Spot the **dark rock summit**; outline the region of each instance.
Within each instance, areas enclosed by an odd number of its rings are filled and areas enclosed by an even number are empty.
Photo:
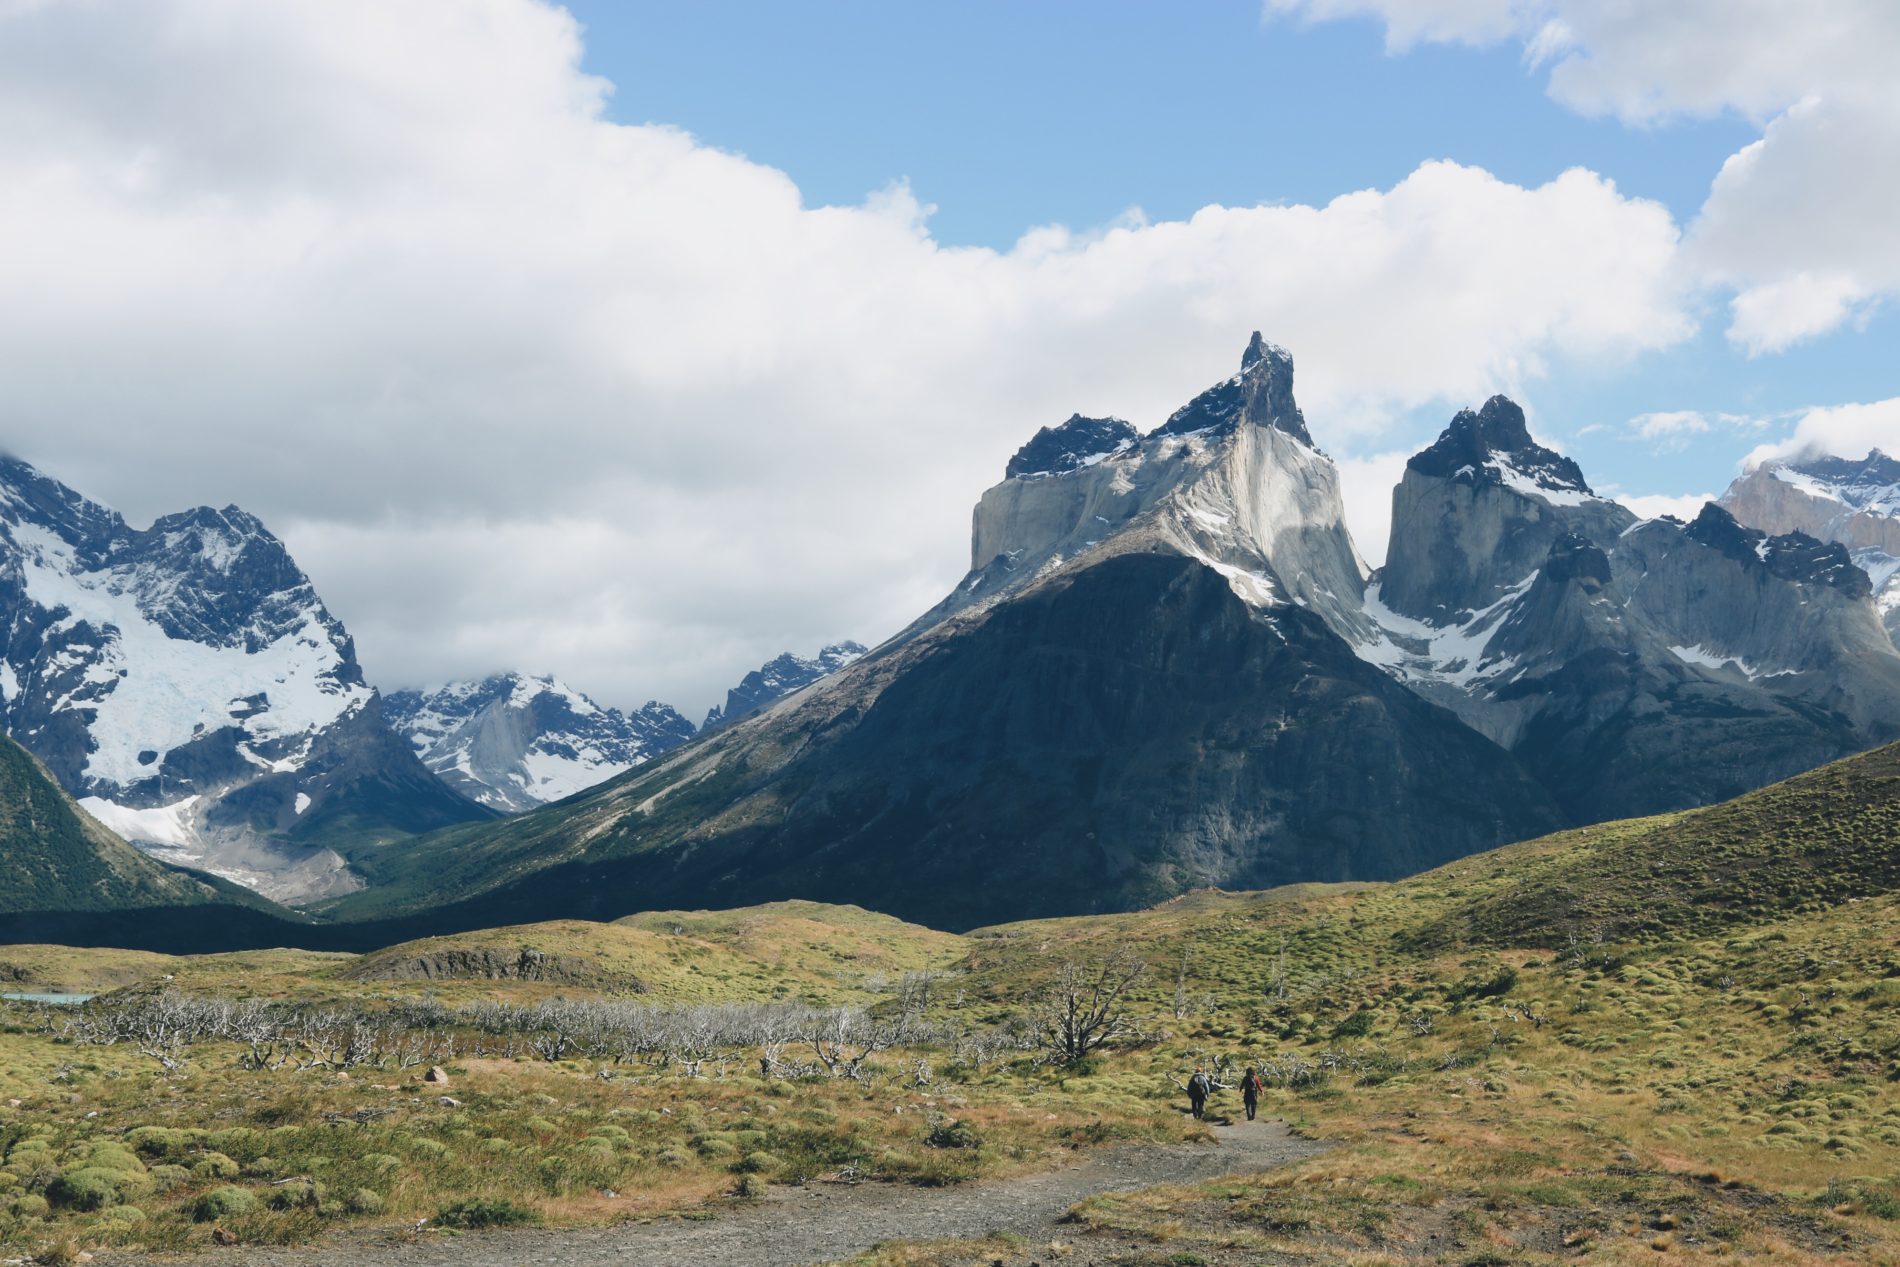
[[[1407,468],[1424,474],[1468,483],[1500,485],[1509,483],[1515,473],[1537,488],[1555,492],[1591,493],[1576,462],[1536,443],[1530,434],[1522,408],[1505,396],[1495,395],[1485,402],[1480,411],[1461,410],[1434,444],[1410,458]]]
[[[1714,503],[1707,503],[1694,521],[1684,531],[1685,536],[1745,564],[1756,563],[1778,578],[1830,586],[1855,599],[1869,597],[1873,591],[1868,575],[1854,563],[1847,549],[1838,543],[1823,542],[1799,530],[1778,536],[1743,526],[1731,513]]]
[[[1089,418],[1077,413],[1056,427],[1043,427],[1011,457],[1006,469],[1006,478],[1023,478],[1069,471],[1099,458],[1131,448],[1139,438],[1139,432],[1127,422],[1113,418]]]
[[[1227,431],[1244,423],[1281,430],[1311,447],[1313,443],[1293,394],[1294,367],[1291,354],[1281,347],[1264,341],[1257,330],[1243,354],[1241,372],[1199,395],[1168,418],[1155,435],[1184,435],[1204,431]]]

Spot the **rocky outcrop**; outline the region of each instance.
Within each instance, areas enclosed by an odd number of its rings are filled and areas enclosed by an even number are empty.
[[[427,767],[446,783],[469,798],[503,813],[518,812],[572,795],[691,740],[698,728],[669,706],[653,701],[629,713],[601,706],[556,678],[510,673],[474,682],[453,683],[427,692],[398,691],[385,700],[392,725],[409,740]]]
[[[363,982],[483,980],[537,982],[592,986],[602,983],[606,976],[596,964],[582,957],[552,955],[530,948],[504,952],[490,947],[443,946],[421,951],[403,949],[367,956],[339,973],[344,979]],[[620,988],[643,992],[646,987],[638,982],[618,981]]]

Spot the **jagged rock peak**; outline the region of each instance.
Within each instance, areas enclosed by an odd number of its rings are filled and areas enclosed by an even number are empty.
[[[1853,599],[1868,597],[1873,590],[1868,574],[1855,564],[1847,548],[1837,543],[1823,542],[1799,530],[1775,537],[1743,525],[1729,512],[1714,502],[1706,503],[1695,521],[1683,530],[1685,536],[1740,562],[1759,562],[1771,574],[1782,579],[1831,586]]]
[[[1432,445],[1411,457],[1407,467],[1422,474],[1475,484],[1503,486],[1542,496],[1595,496],[1575,461],[1538,444],[1530,434],[1522,408],[1503,395],[1493,395],[1478,411],[1461,410]]]
[[[773,701],[803,688],[863,657],[868,649],[860,643],[847,641],[822,647],[815,657],[807,658],[786,652],[747,674],[737,686],[729,689],[725,703],[710,710],[700,729],[707,731],[729,724],[762,708]]]
[[[1241,372],[1196,396],[1153,433],[1157,435],[1182,435],[1209,430],[1230,431],[1243,423],[1277,429],[1314,448],[1313,442],[1293,393],[1294,363],[1288,350],[1264,340],[1257,330],[1243,353]]]
[[[1031,478],[1062,473],[1095,463],[1110,455],[1133,447],[1139,441],[1139,431],[1128,422],[1111,417],[1093,418],[1076,413],[1056,427],[1043,427],[1009,459],[1005,478]]]

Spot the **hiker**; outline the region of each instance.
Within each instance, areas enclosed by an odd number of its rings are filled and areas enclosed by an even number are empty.
[[[1243,1100],[1246,1118],[1249,1122],[1255,1120],[1259,1097],[1262,1087],[1262,1083],[1256,1067],[1249,1067],[1242,1081]]]
[[[1211,1081],[1203,1070],[1198,1067],[1186,1085],[1193,1117],[1198,1120],[1203,1118],[1205,1104],[1211,1090]]]

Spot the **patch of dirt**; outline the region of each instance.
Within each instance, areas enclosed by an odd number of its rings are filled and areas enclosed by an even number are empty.
[[[355,1267],[514,1267],[525,1262],[550,1267],[621,1267],[628,1264],[665,1264],[669,1267],[804,1267],[850,1258],[886,1241],[979,1239],[999,1233],[1041,1243],[1074,1237],[1060,1222],[1071,1206],[1094,1195],[1268,1170],[1320,1152],[1325,1145],[1294,1136],[1282,1124],[1266,1122],[1215,1127],[1216,1144],[1124,1145],[1079,1155],[1067,1169],[946,1188],[825,1183],[773,1188],[765,1199],[716,1205],[717,1217],[701,1221],[672,1219],[602,1228],[512,1230],[398,1240],[360,1235],[305,1249],[246,1248],[180,1259],[128,1254],[100,1254],[99,1263],[178,1267],[228,1267],[241,1258],[246,1267],[314,1267],[345,1262]]]

